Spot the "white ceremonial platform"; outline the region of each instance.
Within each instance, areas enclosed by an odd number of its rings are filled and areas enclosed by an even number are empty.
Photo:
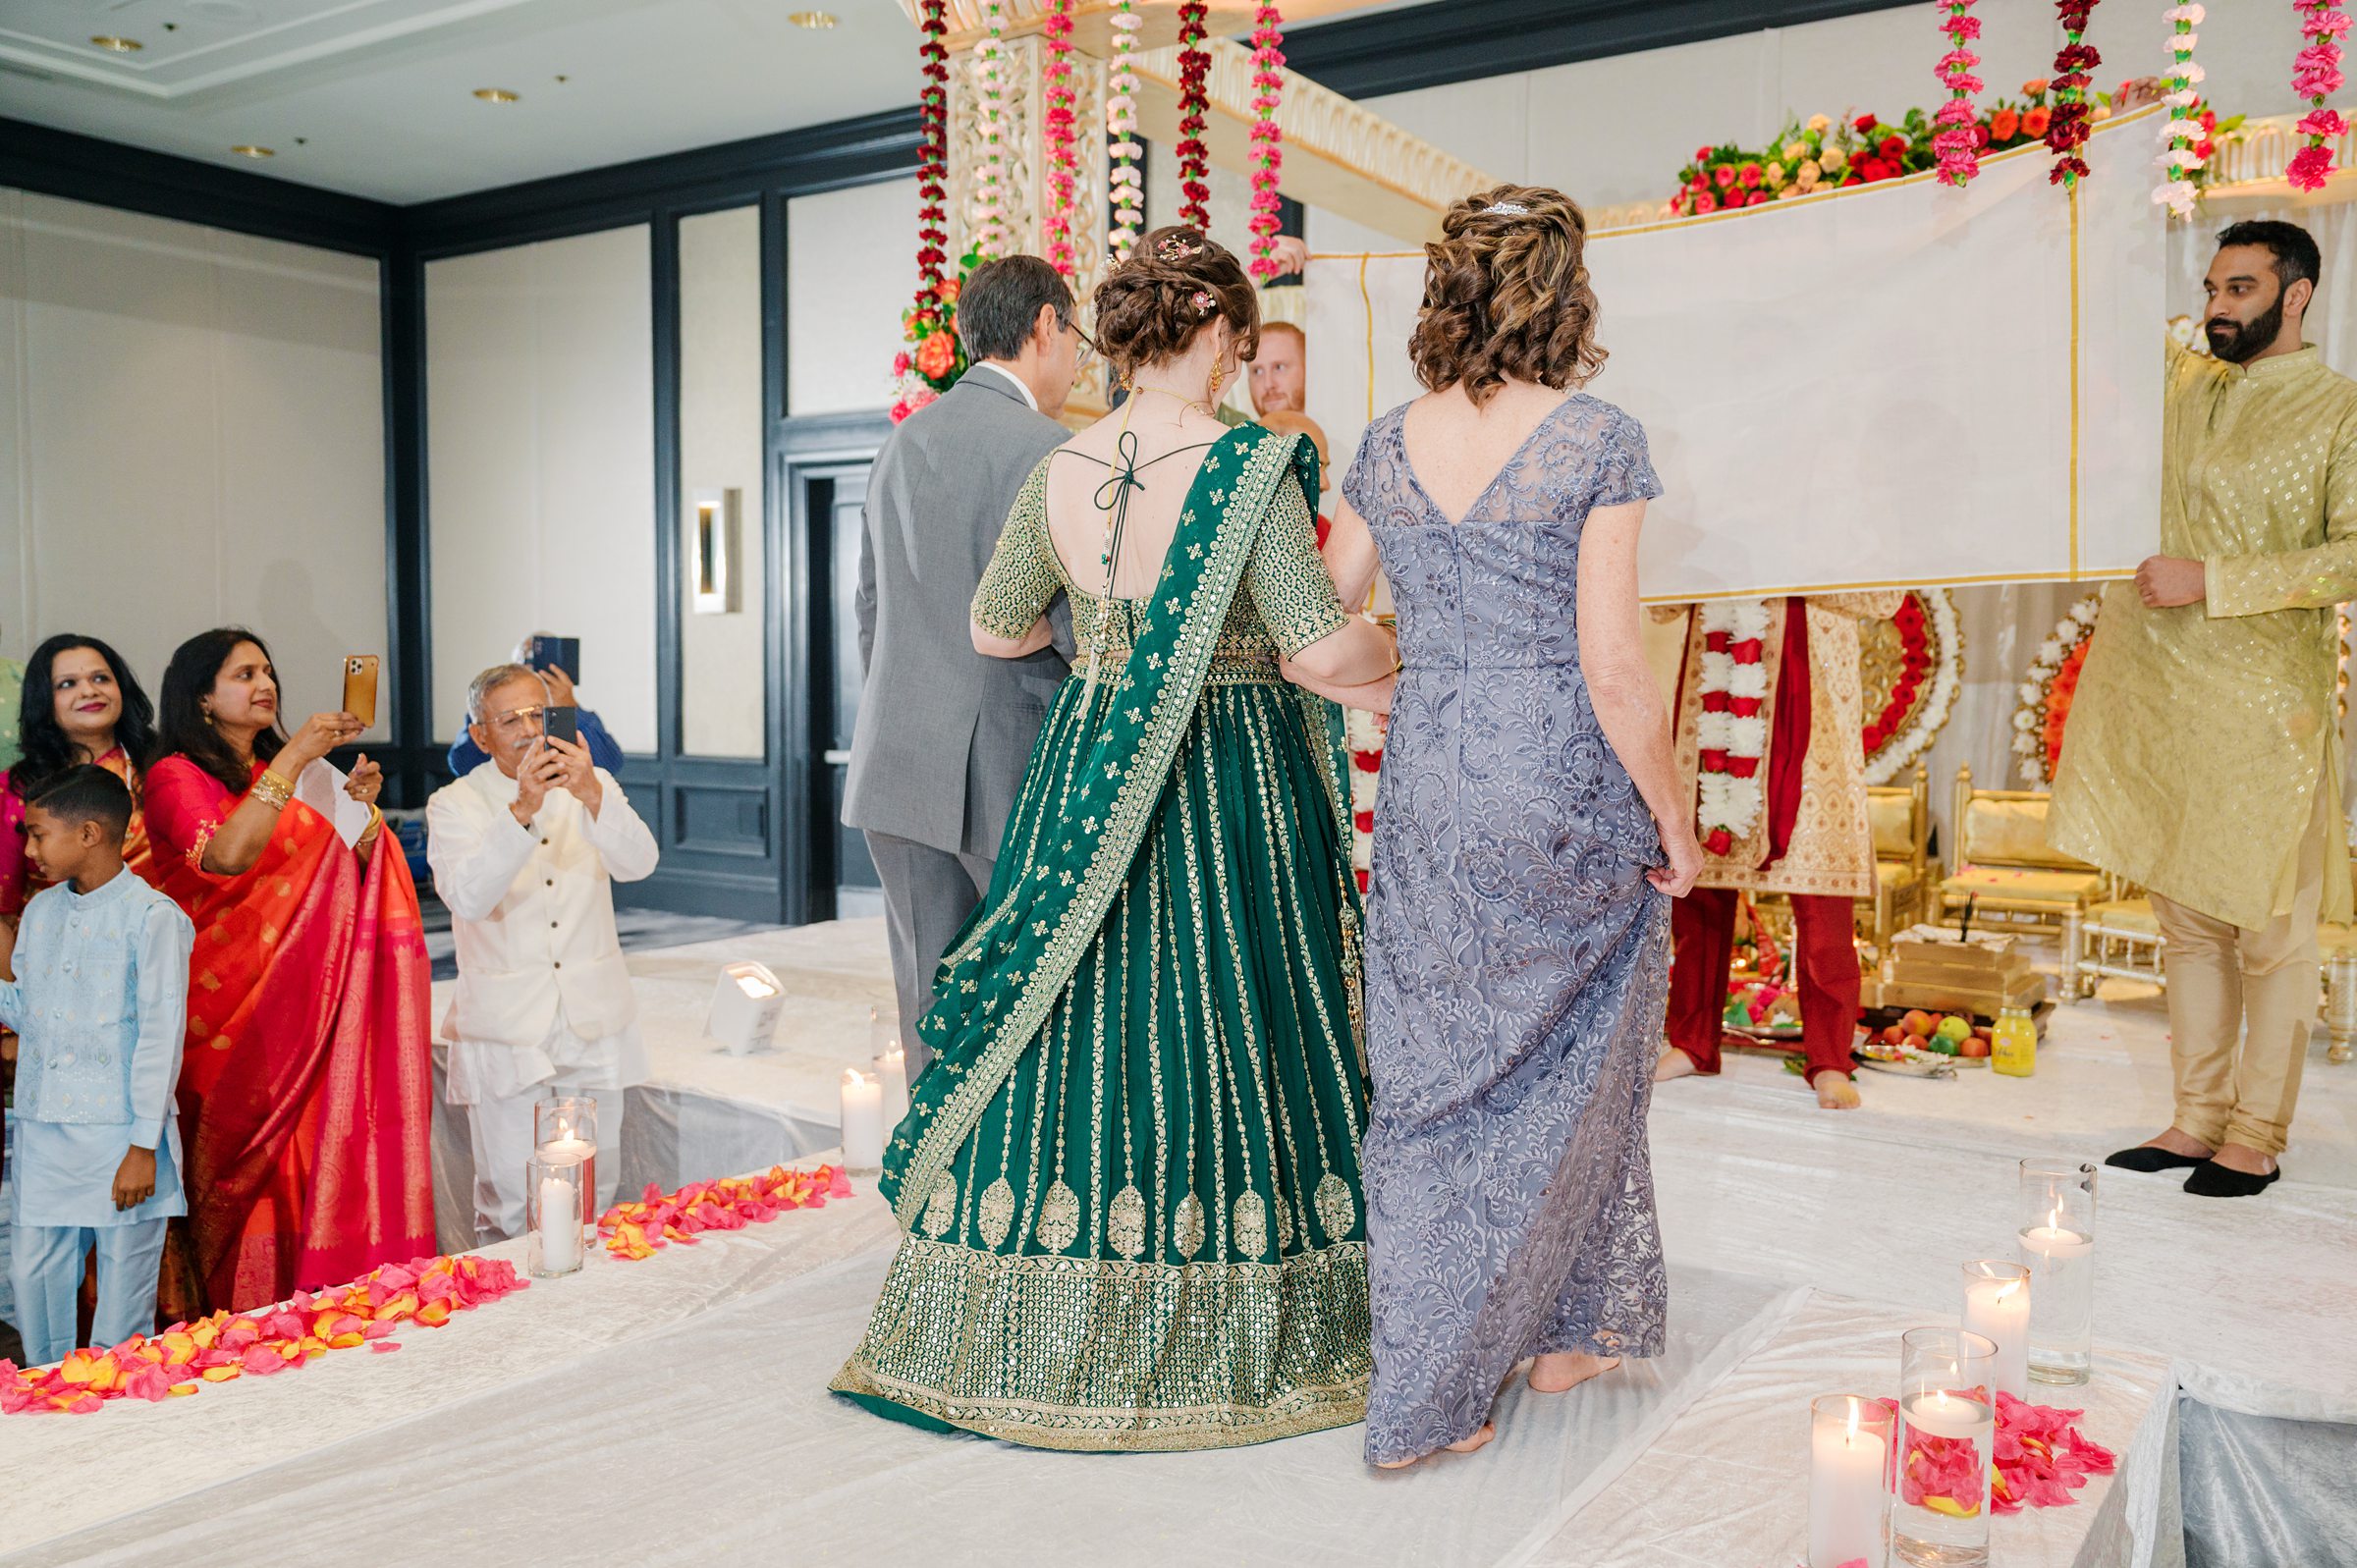
[[[1243,1450],[1130,1456],[1050,1454],[889,1424],[827,1394],[825,1384],[858,1335],[897,1238],[867,1180],[855,1197],[628,1263],[594,1252],[585,1270],[398,1337],[399,1354],[337,1353],[287,1377],[241,1379],[157,1405],[116,1400],[94,1415],[0,1419],[0,1564],[249,1564],[257,1559],[355,1562],[420,1541],[444,1563],[961,1565],[1158,1564],[1793,1568],[1805,1548],[1809,1400],[1820,1393],[1894,1391],[1901,1331],[1955,1321],[1962,1260],[2007,1254],[2015,1218],[2014,1160],[2038,1152],[2099,1157],[2151,1131],[2168,1101],[2164,1010],[2116,987],[2123,1000],[2059,1008],[2033,1079],[1967,1073],[1948,1083],[1861,1073],[1867,1110],[1829,1114],[1772,1059],[1733,1055],[1723,1079],[1674,1081],[1656,1092],[1651,1142],[1672,1273],[1669,1352],[1559,1396],[1509,1388],[1490,1449],[1389,1475],[1362,1466],[1356,1428]],[[2254,1509],[2225,1563],[2321,1563],[2288,1543],[2353,1540],[2345,1479],[2357,1441],[2357,1073],[2323,1065],[2321,1035],[2284,1181],[2255,1201],[2193,1200],[2170,1179],[2104,1171],[2099,1213],[2094,1380],[2037,1396],[2087,1412],[2080,1428],[2120,1459],[2071,1505],[1996,1519],[1992,1561],[2003,1568],[2176,1568],[2188,1529],[2220,1530],[2220,1465]],[[843,1065],[867,1060],[866,1008],[888,989],[880,924],[850,922],[632,955],[662,1095],[740,1107],[748,1121],[818,1129]],[[776,1050],[736,1058],[697,1039],[718,965],[748,957],[778,972],[791,1001]]]
[[[1601,308],[1596,335],[1612,357],[1587,390],[1641,421],[1666,491],[1648,510],[1640,575],[1654,601],[2128,575],[2158,545],[2166,228],[2144,181],[2155,110],[2104,122],[2086,149],[2097,174],[2068,195],[2051,187],[2042,146],[1995,154],[1961,192],[1926,174],[1746,208],[1597,232],[1584,253]],[[1341,455],[1355,451],[1370,420],[1421,394],[1407,351],[1424,294],[1423,252],[1314,256],[1306,276],[1308,336],[1320,349],[1307,407]]]

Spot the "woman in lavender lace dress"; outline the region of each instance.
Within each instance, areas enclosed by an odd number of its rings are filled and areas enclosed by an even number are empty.
[[[1366,1457],[1386,1467],[1489,1441],[1493,1400],[1525,1359],[1532,1388],[1554,1392],[1661,1347],[1667,1291],[1643,1124],[1665,1007],[1670,898],[1687,891],[1702,861],[1676,784],[1666,710],[1641,651],[1635,549],[1646,501],[1661,493],[1636,420],[1576,389],[1601,367],[1580,211],[1554,190],[1507,187],[1458,202],[1434,245],[1412,355],[1428,395],[1376,420],[1365,433],[1327,554],[1345,602],[1357,602],[1379,560],[1398,605],[1400,658],[1377,810],[1366,963],[1368,1053],[1374,1092],[1365,1151],[1375,1368],[1367,1420]]]

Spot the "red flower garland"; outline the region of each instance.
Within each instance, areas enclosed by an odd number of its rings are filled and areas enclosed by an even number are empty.
[[[2091,172],[2080,153],[2091,132],[2091,108],[2086,97],[2092,70],[2103,62],[2100,53],[2082,40],[2097,0],[2056,0],[2056,7],[2067,40],[2056,56],[2054,83],[2055,102],[2044,140],[2055,155],[2049,183],[2070,187]]]
[[[1869,759],[1894,736],[1913,711],[1923,686],[1931,676],[1931,639],[1921,601],[1911,591],[1891,618],[1900,640],[1901,672],[1890,692],[1883,711],[1866,722],[1862,731],[1863,753]]]
[[[1071,217],[1076,186],[1074,91],[1071,82],[1072,0],[1051,0],[1043,26],[1043,132],[1047,154],[1045,180],[1049,195],[1042,221],[1045,257],[1067,278],[1073,275],[1074,257],[1071,236]]]
[[[1252,41],[1254,46],[1253,106],[1256,117],[1249,131],[1256,161],[1251,179],[1253,214],[1248,227],[1253,235],[1251,272],[1262,279],[1279,275],[1283,267],[1275,258],[1275,242],[1281,226],[1279,189],[1282,166],[1282,130],[1274,116],[1281,104],[1284,76],[1282,18],[1279,6],[1266,0],[1258,6]]]
[[[948,237],[946,229],[948,54],[946,44],[945,0],[922,0],[920,57],[925,84],[920,91],[920,147],[918,172],[920,203],[917,262],[920,275],[915,298],[928,303],[942,282]]]
[[[1180,65],[1179,139],[1177,146],[1179,186],[1182,197],[1179,220],[1205,232],[1209,227],[1208,150],[1202,136],[1207,126],[1209,54],[1204,47],[1208,10],[1207,0],[1181,0],[1178,7]]]
[[[2332,152],[2328,139],[2345,134],[2349,127],[2337,112],[2325,107],[2326,99],[2343,86],[2340,39],[2350,29],[2350,19],[2333,0],[2293,0],[2306,42],[2295,58],[2292,82],[2295,92],[2309,100],[2310,110],[2294,130],[2309,140],[2289,161],[2285,177],[2295,189],[2307,190],[2321,189],[2332,168]]]

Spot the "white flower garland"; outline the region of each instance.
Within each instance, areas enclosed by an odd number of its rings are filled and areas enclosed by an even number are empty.
[[[1705,639],[1699,689],[1706,705],[1698,724],[1699,747],[1704,756],[1699,778],[1698,831],[1708,848],[1719,835],[1718,854],[1749,836],[1765,804],[1765,780],[1758,770],[1769,740],[1767,717],[1758,710],[1768,696],[1763,649],[1739,660],[1731,651],[1710,649],[1709,642],[1723,638],[1730,648],[1764,642],[1772,620],[1769,604],[1758,601],[1720,601],[1707,604],[1699,611]],[[1725,697],[1727,711],[1710,711],[1710,698]],[[1753,765],[1739,774],[1734,765],[1746,759]],[[1752,708],[1748,714],[1731,711],[1737,704]]]
[[[1963,636],[1950,592],[1944,587],[1918,591],[1914,596],[1926,610],[1930,627],[1928,641],[1934,663],[1929,693],[1918,703],[1904,730],[1868,759],[1865,776],[1868,785],[1886,785],[1929,749],[1949,717],[1960,687]]]
[[[1352,845],[1351,862],[1363,892],[1366,889],[1371,868],[1372,827],[1360,825],[1371,820],[1378,797],[1379,774],[1357,765],[1362,757],[1382,758],[1386,741],[1385,731],[1374,713],[1352,708],[1344,710],[1345,746],[1350,755],[1345,762],[1352,818]]]
[[[2040,646],[2023,681],[2017,688],[2019,703],[2013,716],[2012,750],[2019,759],[2018,768],[2023,780],[2035,788],[2052,784],[2044,742],[2051,687],[2069,654],[2091,636],[2103,603],[2101,592],[2091,592],[2078,601]]]
[[[1140,20],[1133,11],[1134,0],[1121,0],[1119,8],[1109,19],[1113,41],[1108,79],[1107,123],[1109,137],[1109,201],[1112,222],[1107,239],[1115,261],[1127,260],[1140,237],[1144,221],[1144,195],[1139,164],[1145,150],[1137,135],[1136,98],[1139,85],[1133,62]]]
[[[975,48],[975,68],[978,96],[978,130],[984,151],[977,171],[975,246],[985,260],[1010,254],[1014,247],[1012,231],[1007,222],[1004,172],[1007,157],[1005,101],[1008,68],[1004,37],[1005,0],[985,0],[983,20],[985,35]]]
[[[2205,161],[2194,150],[2200,129],[2194,117],[2202,99],[2198,87],[2206,79],[2206,71],[2191,58],[2199,36],[2194,30],[2206,18],[2201,4],[2179,4],[2163,13],[2171,27],[2166,43],[2172,62],[2165,75],[2169,90],[2162,100],[2169,106],[2169,116],[2160,127],[2165,149],[2158,161],[2166,176],[2152,194],[2154,202],[2166,205],[2179,220],[2192,217],[2198,193],[2191,175],[2205,167]]]

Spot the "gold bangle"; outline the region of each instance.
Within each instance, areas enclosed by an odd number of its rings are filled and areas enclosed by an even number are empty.
[[[265,770],[254,782],[249,790],[250,797],[263,800],[273,812],[281,811],[294,797],[294,784],[274,770]]]

